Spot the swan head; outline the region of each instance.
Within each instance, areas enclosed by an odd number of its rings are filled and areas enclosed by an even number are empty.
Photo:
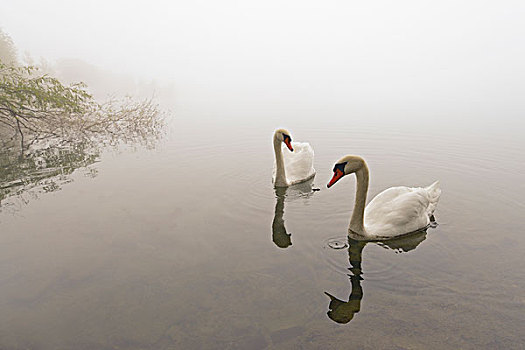
[[[365,164],[365,160],[358,156],[348,155],[338,160],[333,169],[333,177],[327,185],[328,189],[333,185],[340,179],[344,176],[354,173],[361,169]]]
[[[278,140],[279,141],[284,142],[290,151],[293,152],[293,148],[291,143],[292,141],[291,135],[289,131],[285,129],[277,129],[274,134],[274,138]]]

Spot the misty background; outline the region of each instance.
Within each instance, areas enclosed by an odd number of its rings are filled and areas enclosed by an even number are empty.
[[[521,1],[322,1],[195,1],[97,1],[81,2],[59,1],[3,1],[0,5],[0,27],[13,38],[21,59],[38,61],[42,58],[60,67],[61,75],[72,81],[83,80],[91,87],[102,86],[117,92],[134,86],[132,93],[147,94],[153,91],[177,114],[197,111],[202,119],[242,120],[254,118],[277,118],[288,112],[319,124],[358,120],[396,124],[407,121],[427,126],[452,121],[464,132],[476,131],[480,124],[491,133],[507,132],[515,125],[520,125],[525,106],[523,98],[525,91],[525,21],[525,4]]]
[[[34,64],[65,83],[83,81],[98,101],[127,93],[138,101],[151,98],[167,116],[168,130],[153,134],[153,142],[118,144],[104,134],[86,146],[35,148],[31,158],[15,151],[1,159],[0,188],[0,349],[100,349],[281,348],[444,349],[521,349],[524,342],[525,292],[522,221],[525,193],[523,152],[525,117],[525,1],[355,1],[177,1],[44,1],[4,0],[0,2],[0,56],[9,52],[10,39],[20,64]],[[370,168],[369,198],[386,188],[399,185],[426,186],[438,179],[444,190],[435,216],[439,226],[405,241],[356,245],[348,240],[348,222],[354,201],[355,181],[349,176],[330,191],[326,187],[336,160],[348,152],[362,156]],[[304,187],[276,192],[271,181],[274,162],[272,134],[277,127],[287,127],[295,141],[309,142],[315,151],[315,179]],[[330,242],[350,244],[353,249],[330,249]]]

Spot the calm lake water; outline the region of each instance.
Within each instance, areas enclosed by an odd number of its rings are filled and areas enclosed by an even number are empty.
[[[0,215],[0,349],[337,349],[522,349],[525,343],[525,279],[523,219],[525,191],[524,141],[517,122],[429,118],[384,122],[378,118],[322,111],[269,113],[230,109],[231,114],[184,107],[177,109],[168,134],[154,149],[107,150],[93,163],[66,176],[54,191],[20,191],[3,200]],[[387,187],[398,185],[425,186],[439,179],[443,193],[435,215],[439,226],[401,240],[382,243],[359,243],[346,238],[354,198],[355,178],[348,176],[328,191],[326,187],[334,162],[345,154],[358,154],[367,160],[371,175],[369,199]],[[288,127],[295,141],[309,141],[314,149],[317,174],[313,182],[276,192],[271,183],[273,162],[272,133],[276,127]],[[350,247],[335,250],[327,245],[334,242]]]

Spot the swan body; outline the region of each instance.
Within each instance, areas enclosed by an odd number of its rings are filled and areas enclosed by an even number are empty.
[[[273,141],[275,156],[275,164],[273,178],[274,187],[286,187],[309,180],[315,176],[315,170],[313,166],[314,153],[313,149],[309,143],[297,142],[292,142],[291,134],[286,129],[277,129],[274,133]],[[285,149],[285,145],[289,151]]]
[[[355,172],[357,180],[356,197],[353,211],[350,222],[349,233],[370,240],[382,240],[396,237],[423,229],[429,226],[431,218],[439,200],[441,192],[438,180],[427,187],[408,187],[402,186],[389,188],[380,193],[365,207],[369,178],[368,168],[364,159],[356,156],[347,156],[340,159],[334,167],[334,175],[328,186],[329,188],[342,177]]]

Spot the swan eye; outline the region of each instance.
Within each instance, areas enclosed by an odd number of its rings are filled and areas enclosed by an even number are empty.
[[[333,173],[334,171],[335,173],[338,168],[344,175],[344,169],[346,165],[346,162],[342,163],[340,163],[335,165],[333,169]]]
[[[286,141],[290,142],[292,141],[290,136],[286,134],[283,133],[283,141],[286,142]]]

